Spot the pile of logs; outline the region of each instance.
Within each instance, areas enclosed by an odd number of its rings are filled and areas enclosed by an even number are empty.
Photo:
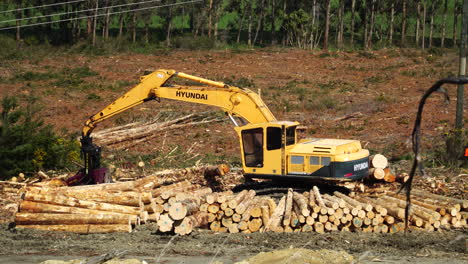
[[[15,223],[17,228],[27,228],[84,233],[130,232],[134,226],[153,221],[158,221],[162,212],[160,208],[164,206],[160,201],[163,197],[178,193],[187,193],[191,191],[195,194],[210,193],[211,188],[202,188],[198,185],[191,184],[186,178],[192,178],[195,173],[204,173],[211,175],[218,173],[225,173],[228,167],[221,165],[219,166],[202,166],[195,168],[176,170],[179,172],[168,171],[134,181],[85,186],[67,187],[37,186],[28,186],[24,188],[23,198],[19,205],[19,209],[15,216]],[[175,184],[164,185],[171,182]]]
[[[186,127],[222,121],[218,118],[214,117],[214,112],[205,112],[201,113],[194,113],[171,120],[162,121],[157,118],[153,120],[145,122],[136,122],[106,129],[93,133],[93,137],[99,145],[111,147],[115,149],[123,149],[154,138],[160,136],[162,131],[167,131],[173,129],[178,129]]]
[[[380,154],[376,154],[369,157],[369,174],[368,179],[375,181],[386,182],[391,183],[396,181],[401,182],[405,182],[409,176],[401,175],[396,176],[392,170],[389,167],[388,159],[384,156]]]
[[[86,186],[69,187],[27,186],[15,218],[17,228],[28,228],[86,233],[130,232],[134,226],[152,222],[156,223],[155,228],[160,232],[169,232],[181,235],[189,234],[197,228],[206,228],[216,232],[244,233],[261,232],[313,232],[346,231],[388,233],[398,232],[404,229],[404,210],[406,202],[402,195],[393,192],[352,195],[348,195],[338,192],[323,194],[315,185],[310,191],[301,193],[290,190],[278,202],[267,196],[258,196],[254,190],[244,190],[235,194],[231,191],[212,192],[212,189],[192,182],[180,175],[163,172],[134,181]],[[412,229],[431,231],[467,227],[468,201],[433,194],[413,189],[410,223]],[[181,170],[190,178],[195,173],[223,173],[225,166]]]

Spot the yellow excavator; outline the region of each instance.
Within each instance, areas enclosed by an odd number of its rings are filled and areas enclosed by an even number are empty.
[[[107,182],[106,169],[100,167],[101,148],[93,144],[91,134],[98,123],[143,103],[154,100],[158,101],[162,98],[214,106],[222,109],[234,124],[234,128],[239,137],[244,177],[251,178],[301,180],[337,180],[341,181],[358,180],[368,175],[369,150],[362,148],[360,142],[356,140],[330,139],[311,138],[298,141],[296,133],[299,122],[283,121],[278,121],[265,104],[259,95],[248,89],[233,86],[220,82],[210,80],[171,70],[161,69],[141,77],[139,84],[87,120],[82,131],[81,143],[85,166],[78,174],[68,180],[69,185],[100,183]],[[199,83],[195,86],[173,84],[174,77]]]

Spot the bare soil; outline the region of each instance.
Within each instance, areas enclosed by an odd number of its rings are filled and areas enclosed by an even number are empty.
[[[127,255],[141,257],[154,264],[158,258],[179,260],[194,257],[206,257],[206,264],[213,260],[223,260],[226,264],[241,260],[253,255],[278,249],[295,248],[342,250],[354,256],[356,260],[368,261],[413,259],[424,258],[441,260],[447,258],[451,259],[451,263],[462,263],[468,261],[467,240],[466,234],[462,232],[436,232],[432,233],[420,232],[390,234],[356,233],[341,232],[324,234],[310,233],[266,233],[244,234],[215,234],[207,231],[199,232],[183,237],[158,234],[152,231],[151,225],[141,226],[134,232],[119,234],[80,235],[67,233],[24,230],[10,230],[6,225],[2,225],[0,231],[0,243],[2,247],[0,259],[9,256],[40,255],[57,256],[88,256],[104,254],[115,249],[127,250]]]

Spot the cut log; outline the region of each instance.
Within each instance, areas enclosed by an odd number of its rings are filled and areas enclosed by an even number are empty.
[[[230,233],[239,233],[238,224],[234,223],[232,224],[228,227],[229,234]]]
[[[320,207],[326,207],[326,206],[323,201],[322,197],[319,190],[317,186],[313,186],[312,190],[310,191],[313,191],[315,199],[317,203]]]
[[[314,228],[315,232],[322,234],[325,232],[324,226],[321,222],[318,222],[314,223]]]
[[[252,218],[248,223],[248,229],[252,232],[258,232],[262,226],[262,220],[259,218]]]
[[[222,227],[223,226],[229,228],[229,225],[230,227],[233,223],[232,218],[228,217],[230,218],[223,217],[221,220]]]
[[[310,190],[309,193],[308,201],[309,205],[309,207],[314,208],[316,206],[318,206],[317,202],[316,204],[315,194],[314,196],[314,191],[312,190]]]
[[[213,221],[210,225],[210,230],[217,232],[219,232],[221,227],[220,222],[218,221]]]
[[[95,224],[123,224],[127,225],[132,223],[129,215],[96,214],[91,214],[87,215],[81,214],[71,214],[49,213],[34,213],[20,212],[15,214],[15,223],[18,225],[61,225],[59,224],[68,225]]]
[[[234,214],[234,210],[230,208],[227,208],[224,210],[225,216],[230,217]]]
[[[312,225],[307,224],[302,226],[302,230],[300,231],[305,232],[312,232],[313,230],[313,229]]]
[[[283,221],[282,222],[283,226],[289,226],[291,223],[291,217],[293,206],[293,192],[292,188],[289,188],[288,191],[286,198],[285,208]]]
[[[369,158],[370,163],[371,167],[376,168],[384,169],[385,168],[388,166],[388,161],[386,157],[380,154],[374,154],[376,155],[371,155]]]
[[[396,177],[394,173],[392,172],[390,168],[385,168],[384,170],[385,174],[383,179],[384,179],[385,182],[392,183],[396,181]]]
[[[88,215],[95,214],[99,215],[104,214],[115,215],[130,216],[131,222],[133,224],[138,224],[138,216],[133,214],[125,214],[114,212],[106,211],[102,211],[82,208],[57,205],[41,203],[30,201],[21,201],[20,206],[20,212],[39,213],[50,213],[73,214],[81,214]]]
[[[262,221],[265,225],[266,224],[269,222],[270,216],[269,206],[267,205],[262,205],[261,208],[262,217]]]
[[[225,202],[232,198],[233,194],[233,192],[229,190],[221,193],[219,193],[217,195],[217,202],[220,203],[220,204]]]
[[[235,208],[236,213],[241,214],[243,214],[252,202],[254,197],[255,197],[256,193],[254,190],[249,190],[245,195],[243,198],[242,202],[238,203],[238,204]]]
[[[45,189],[36,189],[31,193],[44,194],[57,194],[78,199],[83,200],[88,200],[93,201],[110,203],[114,204],[125,205],[136,207],[142,206],[143,202],[141,193],[137,192],[111,192],[107,191],[93,192],[74,192],[66,189],[59,192],[53,192],[49,190]]]
[[[121,205],[117,205],[108,203],[98,202],[83,200],[76,199],[61,195],[45,194],[36,194],[27,192],[24,199],[29,201],[33,201],[45,203],[75,207],[98,210],[116,212],[128,214],[134,214],[139,215],[143,208],[138,207],[134,207]]]
[[[157,222],[159,229],[160,232],[168,232],[172,231],[174,222],[169,216],[168,214],[162,214],[160,217],[159,221]]]
[[[85,224],[81,225],[16,225],[16,229],[34,229],[48,231],[55,231],[70,232],[82,234],[103,233],[125,232],[130,233],[132,230],[131,225],[127,224]]]
[[[273,213],[270,218],[268,223],[265,226],[265,231],[267,231],[271,230],[276,232],[276,230],[278,230],[284,214],[286,201],[286,196],[283,196],[279,202]]]
[[[209,213],[211,213],[215,214],[220,210],[219,205],[215,204],[209,204],[207,209]]]
[[[233,222],[240,222],[242,218],[242,216],[236,213],[235,212],[232,216]]]
[[[199,227],[203,227],[208,225],[208,213],[202,212],[198,212],[194,214],[183,219],[180,225],[175,228],[175,233],[182,235],[190,234],[193,230],[194,228]]]
[[[430,222],[432,224],[436,220],[440,220],[441,216],[436,212],[420,206],[413,204],[411,207],[411,212],[421,218],[425,220]],[[401,208],[405,208],[406,206],[406,202],[397,198],[392,197],[388,196],[383,196],[385,197],[381,197],[381,199],[386,200],[392,202],[396,204]]]
[[[246,221],[243,221],[239,222],[238,226],[239,230],[245,231],[243,230],[248,230],[248,222]]]
[[[181,220],[188,215],[190,215],[196,211],[197,211],[200,205],[199,204],[195,199],[189,199],[181,202],[177,202],[170,206],[169,211],[169,216],[174,220]]]
[[[446,202],[450,204],[457,204],[461,205],[461,208],[466,209],[468,209],[468,200],[463,200],[451,197],[444,196],[431,193],[423,191],[417,189],[413,189],[415,190],[412,190],[412,193],[418,196],[423,197],[431,198],[432,199]]]
[[[261,206],[258,205],[260,204],[255,204],[255,206],[254,206],[250,209],[250,213],[251,217],[257,218],[262,216],[262,211]]]
[[[271,216],[275,210],[276,208],[276,204],[274,200],[270,198],[269,199],[268,197],[267,202],[269,208],[270,218]]]
[[[208,213],[208,222],[210,223],[216,220],[216,215],[211,213]]]
[[[383,180],[385,176],[385,172],[384,169],[380,168],[370,168],[369,171],[369,177],[376,180]]]
[[[241,202],[242,202],[245,196],[248,192],[248,190],[244,190],[242,191],[236,195],[234,199],[233,199],[228,202],[228,206],[233,209],[236,209],[237,205]]]
[[[335,191],[334,194],[336,196],[342,199],[347,203],[353,208],[357,208],[355,209],[360,210],[362,209],[362,204],[354,199],[339,192]]]
[[[295,203],[299,206],[300,212],[304,217],[306,217],[310,215],[310,211],[308,208],[308,204],[306,198],[302,195],[296,192],[293,192],[293,199]]]

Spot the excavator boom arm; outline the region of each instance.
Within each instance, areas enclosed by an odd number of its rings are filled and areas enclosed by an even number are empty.
[[[150,100],[163,98],[215,106],[220,108],[229,114],[241,117],[251,123],[263,123],[276,121],[277,120],[259,96],[250,90],[227,85],[221,82],[218,82],[170,70],[158,70],[150,74],[143,76],[139,84],[94,115],[87,120],[83,128],[82,135],[89,137],[96,124],[106,119],[136,106]],[[165,85],[169,79],[176,76],[185,79],[205,84],[205,86]]]

